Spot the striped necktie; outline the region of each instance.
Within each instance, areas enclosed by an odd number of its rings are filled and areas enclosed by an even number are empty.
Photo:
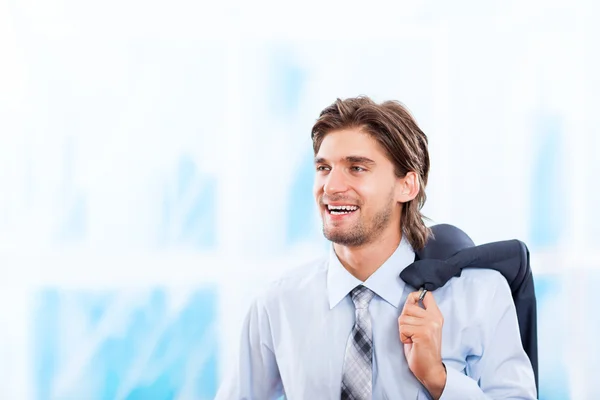
[[[361,285],[351,291],[351,296],[355,306],[355,323],[347,343],[343,368],[341,398],[343,400],[371,400],[372,396],[372,369],[373,349],[371,317],[368,310],[369,303],[374,295],[373,291]]]

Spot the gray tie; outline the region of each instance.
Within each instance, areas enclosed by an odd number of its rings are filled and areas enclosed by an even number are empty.
[[[373,350],[371,318],[368,309],[369,303],[374,295],[373,291],[361,285],[351,291],[351,296],[355,306],[356,320],[347,343],[343,368],[341,398],[343,400],[371,400],[372,396],[372,358]]]

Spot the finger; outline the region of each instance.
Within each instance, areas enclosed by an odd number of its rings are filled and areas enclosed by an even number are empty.
[[[418,306],[420,292],[411,292],[407,297],[404,305],[403,310],[407,308],[408,306],[412,305],[416,305]]]
[[[410,353],[412,349],[412,344],[407,343],[403,345],[404,351],[404,353],[406,358],[408,359],[410,355]]]
[[[407,315],[420,318],[426,318],[428,314],[426,310],[422,308],[415,304],[409,304],[407,303],[404,308],[401,314],[402,315]]]
[[[401,327],[402,325],[419,326],[423,325],[426,321],[426,319],[422,318],[420,318],[405,314],[403,314],[399,317],[398,322]]]
[[[427,292],[424,297],[422,301],[424,306],[426,310],[430,308],[434,309],[434,310],[438,309],[437,304],[432,293],[431,292]]]
[[[403,325],[399,327],[399,333],[400,339],[402,343],[431,343],[433,338],[432,333],[434,331],[430,326],[426,325],[420,326]]]
[[[413,336],[415,332],[414,327],[408,326],[403,326],[399,328],[399,333],[401,342],[404,343],[412,343],[412,336]]]
[[[413,343],[412,338],[401,335],[400,338],[401,343],[406,344],[411,344]]]
[[[414,304],[418,304],[420,295],[421,295],[421,291],[416,291],[410,293],[407,298],[407,303]]]

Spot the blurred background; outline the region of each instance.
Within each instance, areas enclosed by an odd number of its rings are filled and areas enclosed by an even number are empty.
[[[482,2],[476,1],[269,2],[122,1],[0,0],[0,399],[212,399],[237,350],[241,324],[250,301],[271,279],[326,250],[312,196],[313,167],[310,128],[321,110],[338,98],[367,94],[377,101],[396,99],[407,105],[429,138],[432,164],[425,214],[435,223],[451,223],[465,230],[477,243],[517,238],[526,242],[531,250],[538,300],[541,399],[594,399],[600,367],[599,347],[600,223],[600,112],[599,5],[591,0]]]

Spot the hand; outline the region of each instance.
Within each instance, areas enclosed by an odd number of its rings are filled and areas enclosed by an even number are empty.
[[[424,309],[418,305],[419,297],[419,292],[411,292],[408,297],[401,314],[398,319],[400,340],[404,345],[404,351],[410,370],[429,392],[434,399],[438,399],[442,394],[446,381],[446,370],[441,357],[441,345],[443,321],[443,317],[431,293],[427,292],[423,300]]]

